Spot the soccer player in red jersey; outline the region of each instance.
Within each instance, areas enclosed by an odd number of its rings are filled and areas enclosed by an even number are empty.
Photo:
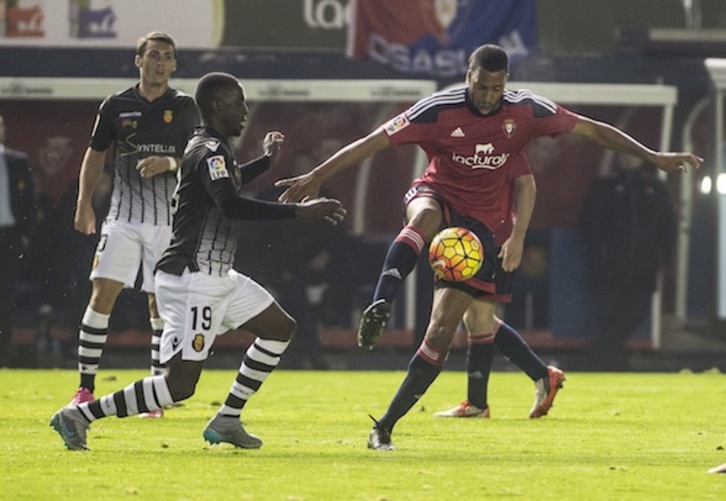
[[[501,259],[502,270],[512,271],[518,266],[521,255],[513,245],[495,255],[495,237],[508,217],[510,186],[510,159],[521,152],[532,138],[569,132],[596,142],[600,146],[640,157],[667,172],[677,172],[701,165],[702,159],[691,153],[654,151],[613,126],[572,112],[529,90],[506,90],[509,63],[507,53],[499,46],[485,43],[470,55],[465,85],[436,93],[418,102],[368,135],[345,146],[306,175],[278,181],[277,185],[288,186],[280,200],[299,200],[317,194],[322,183],[331,176],[391,146],[416,143],[426,152],[430,163],[421,177],[415,181],[405,200],[406,224],[389,248],[371,305],[365,310],[359,326],[358,341],[361,347],[372,348],[382,333],[390,314],[390,306],[405,278],[414,268],[420,253],[442,226],[464,226],[477,233],[484,246],[487,259],[476,277],[461,283],[438,282],[434,294],[431,318],[421,345],[409,364],[408,373],[384,416],[377,421],[369,436],[368,447],[379,450],[392,450],[391,430],[424,393],[441,371],[455,333],[467,310],[476,308],[481,323],[478,332],[491,332],[495,325],[494,302],[478,300],[495,292],[496,259]],[[485,329],[485,319],[493,326]]]

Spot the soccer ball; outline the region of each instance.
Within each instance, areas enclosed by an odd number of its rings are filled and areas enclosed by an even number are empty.
[[[458,282],[468,280],[478,272],[484,261],[484,248],[478,237],[468,229],[461,227],[448,227],[437,234],[432,241],[429,248],[429,261],[435,275],[440,279],[447,281]]]

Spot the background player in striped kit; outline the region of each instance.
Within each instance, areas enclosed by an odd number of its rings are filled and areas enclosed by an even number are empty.
[[[169,80],[177,66],[175,41],[167,33],[153,32],[140,38],[136,46],[135,64],[139,71],[139,84],[107,97],[101,104],[81,167],[80,184],[74,223],[76,230],[88,235],[96,232],[96,218],[92,204],[93,193],[102,174],[108,147],[114,145],[114,185],[110,209],[103,224],[91,271],[92,293],[81,322],[78,346],[80,385],[71,402],[78,403],[93,400],[96,375],[108,334],[109,319],[118,296],[124,287],[134,287],[140,265],[143,277],[141,288],[149,294],[149,313],[152,330],[151,351],[152,374],[164,372],[159,360],[159,342],[164,323],[159,316],[153,291],[153,268],[171,239],[171,197],[176,181],[175,172],[187,142],[200,118],[192,97],[169,87]],[[161,417],[163,410],[158,410],[147,417]]]
[[[505,89],[509,73],[508,55],[501,47],[486,43],[471,54],[465,85],[437,93],[420,101],[368,135],[342,148],[308,174],[277,182],[288,187],[281,200],[299,200],[315,194],[327,178],[393,145],[417,144],[426,152],[430,162],[423,175],[415,181],[405,200],[406,224],[389,248],[371,304],[364,312],[358,330],[359,345],[371,349],[380,337],[390,316],[390,306],[404,280],[416,265],[420,253],[444,224],[468,227],[477,233],[485,248],[486,261],[478,275],[463,283],[438,282],[434,294],[431,317],[421,346],[409,364],[407,375],[383,417],[375,423],[368,440],[368,447],[379,450],[392,450],[391,433],[394,426],[425,392],[441,371],[455,333],[468,309],[478,320],[477,333],[493,332],[497,325],[495,302],[477,299],[495,293],[494,241],[510,207],[505,198],[509,192],[508,174],[510,157],[520,152],[533,137],[570,132],[594,141],[601,146],[637,156],[668,172],[681,171],[688,166],[698,167],[703,159],[689,153],[664,153],[653,151],[614,127],[571,112],[527,90],[510,91]],[[503,270],[512,271],[518,263],[513,254],[501,255]]]
[[[243,448],[258,448],[263,444],[259,438],[246,432],[240,421],[241,410],[277,365],[294,334],[296,323],[263,287],[232,268],[240,229],[240,219],[291,219],[321,221],[336,224],[344,218],[345,211],[336,199],[318,198],[295,204],[261,201],[238,195],[240,186],[268,169],[284,138],[281,132],[269,132],[263,140],[264,155],[239,168],[228,138],[240,136],[248,113],[243,89],[235,77],[224,73],[210,73],[200,79],[195,96],[205,124],[194,133],[185,152],[174,197],[176,209],[173,221],[173,239],[157,266],[156,290],[160,312],[166,321],[161,343],[161,360],[168,363],[168,375],[150,376],[92,402],[66,406],[52,417],[51,423],[69,449],[78,450],[86,449],[86,431],[92,421],[114,415],[121,417],[159,409],[192,396],[206,359],[216,337],[232,329],[241,327],[257,336],[245,354],[238,374],[224,404],[203,432],[204,439],[213,444],[224,442]]]

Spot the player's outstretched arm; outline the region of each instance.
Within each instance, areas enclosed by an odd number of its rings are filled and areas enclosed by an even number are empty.
[[[571,132],[594,141],[603,147],[630,154],[641,158],[652,163],[665,172],[678,172],[687,171],[689,167],[699,168],[704,159],[690,152],[661,152],[655,151],[645,146],[629,135],[613,126],[579,115],[578,121]]]
[[[317,196],[323,182],[337,173],[351,166],[358,165],[364,160],[391,146],[391,142],[385,132],[379,128],[370,134],[343,147],[325,161],[308,173],[295,177],[278,180],[274,186],[287,186],[286,190],[280,195],[279,200],[283,202],[294,202]]]
[[[263,149],[264,155],[247,163],[239,165],[239,177],[241,185],[247,184],[271,168],[274,164],[284,141],[284,134],[278,131],[272,131],[267,133],[263,141]]]
[[[298,204],[296,211],[296,218],[302,220],[321,220],[333,225],[336,225],[343,220],[347,212],[343,207],[339,200],[327,198],[306,199],[307,200]]]

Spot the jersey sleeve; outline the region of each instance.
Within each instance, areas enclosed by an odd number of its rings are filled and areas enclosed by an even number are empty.
[[[540,116],[535,116],[534,122],[538,130],[538,135],[545,136],[555,136],[561,133],[571,131],[577,123],[577,115],[562,106],[554,104],[554,112],[545,113]]]
[[[233,169],[237,168],[235,160],[226,153],[220,152],[211,152],[203,157],[197,165],[197,171],[202,179],[202,183],[216,205],[227,218],[249,220],[282,219],[295,218],[296,204],[288,204],[264,201],[238,195],[232,178]]]
[[[110,95],[101,104],[97,113],[91,134],[90,147],[97,151],[106,151],[113,142],[115,138],[115,130],[113,120],[113,114],[111,110],[113,107]]]
[[[418,119],[412,119],[412,109],[419,104],[417,104],[386,122],[381,127],[394,145],[413,144],[419,144],[435,136],[435,123]]]

